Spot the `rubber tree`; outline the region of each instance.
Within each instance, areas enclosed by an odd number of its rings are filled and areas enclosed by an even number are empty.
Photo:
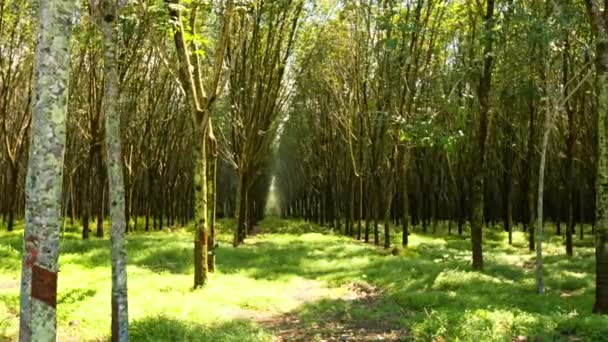
[[[477,135],[478,140],[475,163],[477,170],[475,170],[473,179],[472,205],[471,235],[473,260],[472,265],[475,270],[483,270],[483,252],[482,248],[483,236],[482,228],[483,224],[484,198],[484,183],[487,139],[490,111],[490,94],[494,59],[493,54],[494,9],[494,0],[487,0],[486,12],[484,18],[484,30],[485,34],[483,48],[483,65],[477,91],[479,103],[479,125]]]
[[[112,289],[111,293],[112,329],[112,341],[118,341],[125,342],[129,340],[128,317],[127,273],[126,269],[127,255],[125,236],[126,227],[125,206],[125,192],[123,171],[124,167],[123,162],[120,128],[120,118],[118,107],[120,97],[119,90],[119,81],[117,65],[117,47],[116,23],[121,7],[125,6],[125,1],[105,0],[91,0],[90,5],[102,34],[104,70],[104,83],[105,99],[102,110],[105,121],[106,153],[106,161],[109,184],[109,190],[111,225]]]
[[[35,57],[34,95],[32,105],[32,130],[29,154],[29,165],[26,180],[26,204],[23,257],[22,264],[20,310],[20,341],[56,341],[56,331],[57,280],[63,180],[63,167],[66,136],[66,115],[70,66],[70,42],[72,16],[77,4],[75,1],[63,0],[40,1],[39,16],[39,24]]]
[[[597,218],[596,237],[596,278],[595,301],[593,312],[601,314],[608,314],[608,149],[606,145],[608,141],[608,89],[608,22],[606,17],[607,9],[601,9],[600,1],[592,0],[585,1],[595,34],[596,46],[596,67],[597,71],[596,84],[596,94],[598,103],[597,126],[598,144],[598,163],[596,190],[596,214]]]
[[[182,19],[182,11],[184,7],[176,0],[167,0],[170,18],[174,27],[173,34],[178,63],[179,81],[185,93],[190,110],[190,114],[194,129],[194,145],[192,158],[194,162],[194,216],[195,226],[194,249],[194,262],[195,266],[194,283],[195,288],[203,286],[207,280],[209,247],[208,242],[209,233],[208,224],[208,193],[207,172],[209,161],[207,155],[207,148],[215,149],[215,139],[210,133],[210,122],[211,108],[222,88],[221,83],[224,70],[224,56],[230,32],[230,21],[232,6],[232,0],[227,0],[223,9],[223,18],[220,32],[210,67],[209,75],[203,76],[203,67],[199,55],[187,42],[185,36],[186,32]],[[190,11],[190,35],[196,35],[196,18],[198,7],[194,6]]]

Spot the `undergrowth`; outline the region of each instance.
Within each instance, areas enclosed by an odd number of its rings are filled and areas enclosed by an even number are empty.
[[[212,274],[206,288],[192,290],[192,235],[189,229],[167,229],[163,231],[129,233],[128,238],[129,309],[132,341],[270,341],[274,332],[252,318],[251,312],[280,314],[290,312],[298,314],[303,329],[313,329],[322,321],[347,319],[354,322],[393,322],[407,331],[405,340],[426,341],[510,341],[515,337],[541,338],[545,341],[608,341],[608,318],[591,314],[594,296],[594,274],[593,239],[590,234],[583,240],[576,239],[575,256],[566,258],[562,238],[553,236],[548,228],[545,252],[546,295],[536,295],[534,284],[534,255],[527,250],[526,237],[522,232],[515,232],[513,246],[507,243],[506,233],[489,227],[484,236],[485,270],[473,273],[470,269],[470,244],[467,236],[447,235],[445,224],[436,228],[436,234],[414,232],[410,237],[410,245],[395,256],[382,249],[333,233],[328,229],[304,222],[268,219],[260,223],[257,235],[248,239],[245,245],[235,249],[230,245],[232,221],[221,221],[219,227],[218,272]],[[107,339],[110,331],[110,248],[108,239],[81,240],[78,227],[67,227],[61,242],[58,305],[59,338],[92,341]],[[18,332],[18,292],[22,230],[19,226],[13,233],[0,232],[0,339],[13,340]],[[368,283],[380,289],[381,295],[376,305],[337,297],[300,303],[292,291],[311,279],[337,289],[355,282]],[[395,231],[391,241],[400,242],[399,232]]]

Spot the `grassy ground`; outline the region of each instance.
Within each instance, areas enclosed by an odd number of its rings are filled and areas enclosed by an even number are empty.
[[[184,230],[129,234],[129,303],[132,341],[268,341],[274,338],[310,340],[329,338],[376,340],[380,338],[423,341],[510,341],[520,336],[533,340],[540,337],[544,341],[608,341],[608,318],[590,315],[593,302],[594,263],[591,237],[576,243],[574,258],[565,258],[561,237],[551,236],[545,250],[547,294],[540,296],[534,293],[533,255],[527,251],[524,234],[516,233],[513,246],[507,245],[505,233],[488,229],[485,236],[485,269],[483,273],[470,272],[469,240],[459,236],[413,234],[410,238],[411,246],[395,257],[381,249],[331,234],[320,234],[320,229],[301,222],[268,220],[261,224],[262,231],[273,232],[250,238],[245,246],[235,249],[229,246],[229,235],[223,235],[218,253],[218,272],[212,276],[206,288],[193,291],[191,287],[193,270],[191,234]],[[61,340],[87,341],[107,340],[110,327],[110,267],[109,240],[80,241],[77,229],[67,229],[61,247],[58,305],[59,334]],[[18,295],[21,241],[21,230],[8,234],[3,230],[0,234],[0,340],[13,340],[17,333]]]

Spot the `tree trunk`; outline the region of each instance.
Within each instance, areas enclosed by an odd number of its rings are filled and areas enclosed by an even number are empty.
[[[216,256],[215,252],[216,240],[216,208],[217,196],[216,192],[217,176],[217,154],[209,148],[208,160],[210,161],[210,167],[208,167],[209,174],[208,175],[208,213],[210,234],[208,243],[210,251],[208,261],[208,270],[213,273],[216,268]]]
[[[389,249],[391,244],[390,241],[390,220],[392,201],[392,192],[389,190],[385,199],[385,203],[384,224],[384,248]],[[387,188],[389,189],[392,187],[390,186]]]
[[[371,186],[369,181],[368,180],[367,191],[367,195],[366,212],[365,221],[364,242],[369,244],[370,227],[372,212],[372,207],[371,192]]]
[[[119,6],[117,2],[110,0],[102,0],[97,3],[98,19],[103,36],[105,95],[106,100],[103,104],[104,108],[107,162],[106,162],[109,187],[109,194],[111,225],[112,285],[111,305],[112,309],[112,341],[127,342],[129,339],[128,316],[127,281],[127,272],[126,268],[127,256],[125,233],[127,226],[126,218],[125,189],[123,174],[123,166],[120,125],[120,116],[117,110],[119,98],[119,82],[117,66],[117,36],[115,32],[114,22],[119,14]],[[91,0],[92,5],[97,0]]]
[[[8,206],[8,214],[7,229],[9,232],[13,231],[14,225],[14,216],[16,208],[16,204],[18,175],[18,165],[13,165],[9,162],[10,165],[9,170],[9,185],[7,202]]]
[[[478,169],[474,171],[472,201],[472,215],[471,230],[473,269],[478,270],[483,270],[482,237],[483,214],[484,208],[484,189],[486,145],[487,141],[489,121],[491,81],[492,77],[493,61],[493,41],[492,37],[494,28],[494,0],[488,0],[484,22],[487,38],[485,39],[483,53],[484,57],[483,72],[480,78],[478,90],[478,95],[480,106],[480,120],[478,137],[478,145],[479,149],[475,151],[477,158],[475,166]]]
[[[543,232],[543,210],[544,188],[545,165],[546,161],[546,154],[551,127],[551,111],[554,109],[549,106],[545,109],[545,119],[540,160],[538,182],[537,207],[536,238],[536,281],[537,293],[541,294],[544,293],[543,270],[543,256],[542,252]]]
[[[508,241],[511,246],[512,243],[512,199],[511,201],[512,196],[513,180],[511,167],[513,162],[511,142],[513,138],[511,132],[512,128],[510,122],[505,123],[507,134],[507,143],[509,146],[505,147],[504,155],[503,187],[503,217],[504,229],[508,234]]]
[[[363,179],[362,175],[359,175],[359,213],[357,229],[357,240],[361,240],[362,226],[362,222],[364,213],[363,206],[363,195],[364,197],[363,188]]]
[[[207,279],[208,267],[208,241],[207,218],[208,210],[207,185],[207,175],[206,136],[207,132],[199,125],[195,136],[198,140],[194,149],[194,153],[193,160],[195,161],[194,172],[194,194],[195,198],[194,213],[195,228],[194,245],[194,264],[195,268],[194,275],[194,288],[203,287]]]
[[[584,192],[582,186],[579,190],[579,222],[580,236],[580,240],[584,240],[584,225],[585,221],[584,202],[583,204],[584,198]]]
[[[101,177],[103,181],[102,180],[101,187],[101,191],[100,200],[98,204],[99,205],[97,213],[97,227],[96,236],[99,238],[103,238],[104,234],[103,224],[104,216],[104,209],[106,200],[105,199],[105,178],[106,180],[105,172],[102,171],[103,175]]]
[[[608,149],[606,146],[608,139],[606,135],[608,130],[608,28],[600,27],[597,39],[597,68],[598,72],[596,90],[598,93],[598,112],[596,121],[598,138],[598,164],[596,190],[596,215],[597,219],[596,236],[596,284],[595,301],[593,312],[603,314],[608,314]]]
[[[379,186],[376,190],[376,194],[374,194],[374,203],[373,207],[374,217],[374,243],[375,245],[379,245],[379,232],[378,228],[379,224],[380,208],[379,197],[381,196],[377,193],[380,189]]]
[[[91,205],[91,197],[92,192],[91,189],[92,185],[90,180],[91,176],[94,156],[92,143],[89,147],[88,160],[88,166],[84,173],[83,199],[82,199],[84,203],[82,205],[83,209],[82,224],[82,236],[83,240],[89,239],[90,233],[89,223],[90,219]]]
[[[239,173],[239,182],[237,190],[236,201],[236,226],[234,240],[233,245],[236,247],[243,241],[244,237],[246,218],[247,215],[246,210],[247,203],[246,202],[246,196],[247,176],[245,173]]]
[[[407,248],[409,240],[409,229],[408,231],[410,218],[409,211],[409,200],[408,189],[407,178],[404,174],[404,178],[402,179],[403,185],[403,199],[402,203],[403,207],[402,225],[402,246]]]
[[[40,2],[38,12],[40,16],[35,57],[34,96],[32,108],[32,121],[31,138],[26,187],[26,208],[21,283],[20,310],[20,341],[56,341],[56,330],[57,277],[61,220],[61,195],[63,187],[63,170],[66,133],[66,112],[68,97],[68,89],[70,58],[70,22],[77,3],[72,1],[62,0],[48,0]]]
[[[534,157],[536,149],[535,138],[535,108],[533,104],[530,105],[530,116],[529,125],[527,153],[526,162],[527,166],[526,171],[526,179],[524,185],[526,212],[526,222],[524,223],[528,228],[528,236],[529,240],[528,243],[530,252],[535,250],[535,236],[534,232],[535,220],[534,196],[533,187],[533,173]]]

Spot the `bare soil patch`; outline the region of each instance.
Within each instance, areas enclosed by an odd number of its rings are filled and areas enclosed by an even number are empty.
[[[399,341],[404,340],[408,332],[400,328],[394,319],[380,321],[372,319],[357,319],[344,312],[338,312],[333,314],[320,316],[313,324],[302,322],[300,311],[296,310],[292,312],[266,315],[255,315],[250,317],[274,334],[274,341]],[[327,288],[324,292],[319,282],[311,281],[304,288],[300,288],[295,298],[303,304],[312,303],[319,300],[328,299],[349,302],[353,305],[360,305],[372,310],[380,304],[381,292],[378,288],[364,282],[349,283],[347,292],[339,297],[323,295],[323,292],[329,293]]]

